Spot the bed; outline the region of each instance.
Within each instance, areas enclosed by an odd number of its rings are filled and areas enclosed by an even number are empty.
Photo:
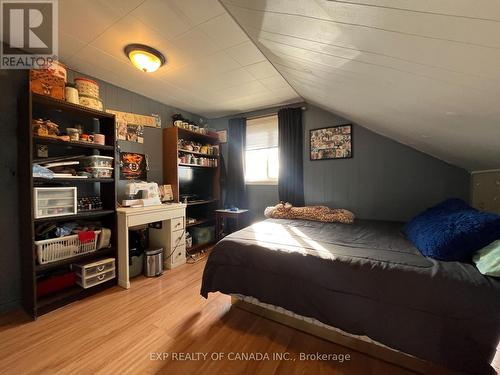
[[[268,304],[339,329],[350,334],[366,336],[391,348],[446,367],[474,373],[488,373],[491,369],[490,364],[500,340],[500,280],[481,275],[472,264],[438,261],[422,256],[401,232],[402,224],[393,222],[356,220],[352,225],[295,220],[268,219],[231,234],[218,243],[209,257],[204,271],[201,292],[204,297],[213,292],[250,297],[263,304]]]

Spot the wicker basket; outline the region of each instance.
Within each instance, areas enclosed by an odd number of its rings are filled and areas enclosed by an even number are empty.
[[[39,264],[45,264],[93,252],[97,250],[97,243],[99,235],[101,231],[94,231],[95,235],[95,240],[85,243],[80,243],[78,234],[59,238],[37,241],[34,242],[37,247],[37,256]]]

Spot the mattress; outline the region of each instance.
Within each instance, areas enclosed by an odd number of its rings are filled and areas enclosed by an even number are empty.
[[[294,220],[269,219],[234,233],[219,242],[209,257],[204,271],[201,294],[207,298],[209,292],[219,291],[228,294],[239,294],[255,298],[264,303],[271,304],[340,329],[354,335],[365,335],[394,349],[453,368],[477,373],[486,371],[500,340],[500,280],[481,275],[473,265],[456,262],[443,262],[424,257],[401,233],[402,223],[358,220],[352,225]]]

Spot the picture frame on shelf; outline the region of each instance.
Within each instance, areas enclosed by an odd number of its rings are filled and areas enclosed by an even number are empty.
[[[218,137],[219,139],[219,143],[227,143],[227,130],[219,130],[218,132],[217,130]]]

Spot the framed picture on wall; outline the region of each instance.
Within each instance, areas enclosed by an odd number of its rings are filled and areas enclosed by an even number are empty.
[[[351,158],[352,156],[352,125],[350,124],[335,126],[310,130],[310,160],[342,159]]]
[[[217,131],[218,136],[220,144],[221,143],[227,143],[227,130],[220,130],[222,131]]]
[[[147,181],[147,166],[146,155],[142,154],[127,152],[120,152],[120,180],[138,180]]]

